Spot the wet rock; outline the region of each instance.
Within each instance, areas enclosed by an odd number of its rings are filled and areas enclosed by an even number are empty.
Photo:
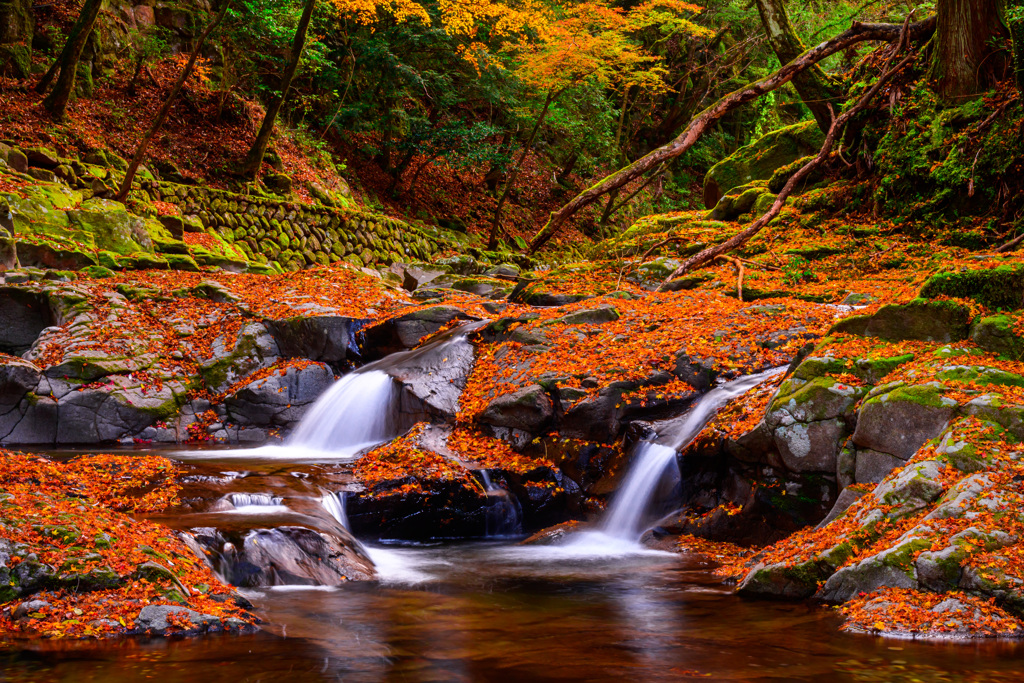
[[[44,329],[55,324],[56,320],[50,306],[49,297],[43,294],[26,290],[16,287],[0,287],[0,351],[13,355],[21,355],[30,348]]]
[[[359,345],[363,358],[367,360],[374,360],[399,351],[415,348],[424,338],[433,334],[456,319],[469,321],[475,319],[457,308],[445,306],[436,306],[395,317],[361,331]]]
[[[202,632],[210,630],[219,630],[222,626],[220,618],[214,615],[202,614],[193,610],[177,605],[148,605],[141,610],[135,621],[135,628],[144,631],[150,631],[156,634],[164,634],[172,625],[167,619],[173,615],[186,617],[193,627],[186,632]]]
[[[224,403],[232,420],[238,424],[262,427],[292,427],[297,424],[308,409],[334,382],[334,373],[326,364],[317,363],[301,367],[289,366],[282,372],[275,372],[266,377],[247,384],[225,398]]]
[[[540,434],[545,432],[554,417],[554,408],[548,393],[540,385],[531,385],[512,393],[501,395],[493,400],[480,415],[480,421],[494,426],[514,428],[532,434]]]
[[[399,409],[406,416],[423,416],[454,417],[458,410],[459,400],[474,362],[473,346],[464,340],[453,343],[440,342],[412,352],[408,355],[381,369],[394,378],[401,386]]]
[[[291,358],[302,358],[336,365],[354,355],[358,355],[358,348],[355,341],[356,332],[365,324],[364,320],[332,316],[316,316],[312,317],[297,317],[285,320],[267,321],[266,326],[276,342],[280,356]]]

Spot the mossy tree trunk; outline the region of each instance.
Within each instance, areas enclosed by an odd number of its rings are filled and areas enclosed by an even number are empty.
[[[783,0],[755,0],[770,45],[782,66],[798,58],[807,49],[790,24]],[[801,98],[812,114],[822,132],[827,133],[830,129],[832,118],[828,105],[836,100],[838,92],[819,65],[814,65],[793,78],[793,83]]]
[[[282,77],[281,86],[281,91],[278,96],[268,108],[255,141],[242,164],[242,176],[254,180],[257,176],[272,134],[276,119],[286,98],[297,70],[304,46],[307,32],[311,17],[316,4],[316,0],[305,0],[302,14],[295,32],[290,59]]]
[[[83,50],[97,20],[103,0],[86,0],[78,19],[72,28],[67,41],[57,63],[60,74],[51,92],[43,101],[43,106],[55,120],[62,120],[68,103],[74,91],[76,73]]]
[[[31,47],[34,27],[30,0],[0,0],[0,76],[11,76],[17,78],[24,78],[30,75]]]
[[[993,38],[1007,35],[1002,19],[1003,0],[938,0],[936,4],[937,22],[932,60],[929,76],[933,82],[936,93],[945,101],[951,103],[972,97],[989,88],[1005,64],[994,51],[992,45]]]
[[[1019,91],[1024,92],[1024,0],[1007,0],[1007,22],[1013,42],[1013,53],[1015,80]]]

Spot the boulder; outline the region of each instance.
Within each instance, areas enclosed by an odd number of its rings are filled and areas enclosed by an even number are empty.
[[[302,358],[330,364],[339,364],[354,355],[359,356],[355,338],[359,329],[365,324],[364,320],[335,316],[315,316],[313,317],[298,317],[282,320],[267,320],[266,326],[276,342],[280,356],[288,358]]]
[[[399,351],[415,348],[424,338],[433,334],[455,320],[476,320],[457,308],[445,306],[436,306],[393,317],[376,325],[361,330],[359,337],[359,348],[364,359],[369,360],[378,359]]]
[[[947,343],[968,339],[973,315],[970,307],[949,300],[937,301],[916,299],[906,304],[884,306],[872,315],[847,317],[832,327],[832,333],[845,333],[879,338],[890,341],[913,340]]]
[[[824,141],[824,136],[814,121],[810,120],[780,129],[767,134],[750,144],[742,147],[710,169],[704,179],[704,200],[706,208],[711,209],[732,189],[755,180],[768,181],[778,169],[810,154],[816,154]]]
[[[550,397],[545,389],[539,385],[533,384],[511,393],[501,395],[491,401],[479,416],[480,421],[493,426],[517,429],[530,434],[538,435],[546,432],[554,417],[554,408]]]
[[[906,461],[926,442],[940,435],[957,409],[957,402],[944,396],[940,388],[932,385],[902,386],[865,400],[858,414],[857,424],[853,436],[853,443],[860,448],[887,453]]]
[[[313,403],[334,383],[334,373],[327,365],[319,363],[301,366],[291,366],[272,372],[269,376],[250,382],[227,396],[223,401],[231,419],[238,424],[262,427],[294,427]]]
[[[440,339],[423,347],[392,358],[387,364],[379,368],[394,378],[401,386],[399,408],[400,412],[412,418],[431,416],[453,418],[458,412],[459,399],[473,366],[474,358],[474,347],[463,338],[452,341]]]

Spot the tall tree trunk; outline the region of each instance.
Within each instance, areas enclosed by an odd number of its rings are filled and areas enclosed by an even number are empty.
[[[781,65],[789,63],[805,52],[806,48],[790,24],[783,0],[756,0],[759,13],[770,44]],[[837,90],[820,67],[815,65],[793,78],[793,83],[805,105],[809,108],[822,132],[827,133],[831,127],[832,117],[829,110],[829,104],[837,101]]]
[[[542,109],[537,119],[529,137],[516,164],[510,171],[503,192],[498,201],[493,219],[487,247],[489,251],[497,248],[498,236],[501,223],[501,215],[502,209],[512,189],[527,155],[534,141],[552,102],[560,93],[550,90],[547,95]]]
[[[213,21],[206,28],[199,37],[187,63],[172,88],[166,100],[148,130],[139,144],[131,160],[120,188],[116,196],[117,201],[124,202],[128,197],[135,174],[142,161],[153,138],[165,121],[176,98],[194,69],[196,62],[209,35],[222,22],[230,4],[230,0],[223,0],[223,5]]]
[[[494,161],[488,171],[483,178],[483,182],[491,193],[496,192],[499,183],[504,173],[504,165],[498,161]],[[508,154],[511,148],[512,140],[512,131],[507,129],[503,135],[498,148],[498,155],[504,155]]]
[[[1013,51],[1015,80],[1019,91],[1024,93],[1024,0],[1008,0],[1007,4],[1008,8],[1008,25],[1013,41]]]
[[[257,176],[272,134],[275,122],[293,81],[302,53],[311,16],[317,0],[305,0],[303,11],[294,36],[290,60],[282,77],[280,94],[268,108],[260,129],[252,147],[243,161],[241,173],[245,177],[254,180]]]
[[[43,101],[43,106],[55,120],[62,120],[69,100],[73,92],[77,69],[83,50],[96,22],[103,0],[86,0],[78,19],[72,28],[64,49],[59,58],[60,75],[52,91]]]
[[[993,37],[1007,35],[1002,20],[1002,0],[939,0],[936,4],[937,23],[935,37],[935,44],[929,76],[933,81],[936,92],[945,102],[953,102],[974,96],[991,86],[1000,65],[994,55],[989,43]]]

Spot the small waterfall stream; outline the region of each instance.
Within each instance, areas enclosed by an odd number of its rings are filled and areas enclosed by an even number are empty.
[[[745,393],[754,387],[781,372],[785,368],[777,368],[763,373],[743,377],[713,389],[699,399],[698,403],[680,420],[670,424],[668,428],[653,441],[640,443],[635,450],[635,457],[622,485],[612,500],[600,527],[602,535],[623,541],[636,543],[645,529],[645,515],[650,507],[655,493],[667,470],[676,463],[676,454],[693,440],[716,413],[732,399]]]

